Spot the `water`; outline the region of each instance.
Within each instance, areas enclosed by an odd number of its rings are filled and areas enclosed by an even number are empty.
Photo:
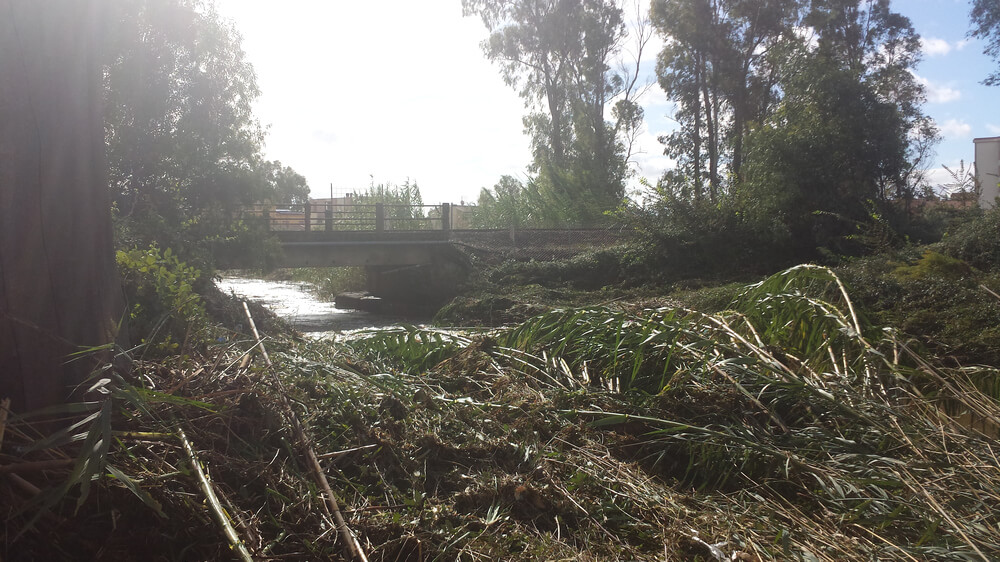
[[[362,311],[339,309],[331,302],[325,302],[318,299],[309,291],[309,285],[305,283],[286,281],[270,281],[261,279],[237,277],[224,277],[216,282],[219,288],[227,294],[231,292],[241,297],[259,302],[280,317],[288,322],[299,331],[316,338],[330,337],[340,333],[365,329],[395,326],[400,324],[399,319],[374,314]]]

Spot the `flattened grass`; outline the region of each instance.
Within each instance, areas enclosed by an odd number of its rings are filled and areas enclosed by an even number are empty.
[[[312,341],[272,341],[269,349],[294,406],[370,560],[716,560],[988,560],[1000,558],[1000,464],[996,456],[997,371],[986,367],[943,368],[908,347],[895,332],[867,324],[838,278],[828,269],[803,265],[742,289],[728,310],[709,314],[680,308],[634,309],[601,307],[550,311],[512,328],[472,334],[407,328],[365,334],[343,347]],[[147,399],[116,402],[115,441],[104,454],[116,477],[98,480],[75,518],[73,502],[52,508],[59,533],[27,530],[16,547],[63,558],[66,552],[123,557],[152,553],[171,559],[225,559],[229,547],[207,516],[178,444],[169,437],[179,427],[190,437],[243,541],[256,558],[319,559],[344,555],[296,448],[270,380],[248,357],[254,342],[238,337],[211,347],[205,357],[137,364],[121,388],[142,390]],[[3,451],[6,464],[32,441],[25,425],[15,425]],[[25,491],[0,488],[10,506],[24,501]],[[88,454],[61,441],[49,455]],[[92,431],[77,427],[81,441],[106,433],[103,425]],[[8,519],[8,529],[19,530],[26,512]]]

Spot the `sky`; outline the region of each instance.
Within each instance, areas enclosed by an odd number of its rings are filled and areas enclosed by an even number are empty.
[[[371,183],[417,181],[426,204],[475,202],[482,187],[492,187],[503,174],[525,179],[531,158],[529,139],[523,132],[524,103],[483,54],[479,44],[489,35],[478,17],[462,17],[461,0],[383,0],[360,2],[320,0],[215,0],[220,13],[234,25],[242,37],[247,58],[254,66],[262,93],[254,111],[267,130],[266,157],[283,162],[307,178],[314,197],[334,195],[363,189]],[[941,165],[958,168],[960,160],[973,161],[973,137],[1000,136],[1000,87],[985,87],[980,82],[998,65],[983,54],[981,41],[967,39],[969,0],[893,0],[892,9],[909,17],[923,41],[924,60],[914,71],[929,91],[925,111],[938,123],[942,135],[929,174],[932,185],[947,184],[951,178]],[[672,130],[671,103],[655,83],[654,59],[662,43],[655,37],[644,54],[643,77],[652,85],[641,99],[647,118],[634,160],[633,188],[643,176],[653,183],[672,165],[656,138]]]

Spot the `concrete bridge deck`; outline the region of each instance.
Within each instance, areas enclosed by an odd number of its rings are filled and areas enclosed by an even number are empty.
[[[282,254],[276,266],[282,268],[360,266],[401,266],[431,264],[454,252],[449,231],[427,230],[423,231],[326,231],[298,232],[286,231],[273,233],[280,243]]]

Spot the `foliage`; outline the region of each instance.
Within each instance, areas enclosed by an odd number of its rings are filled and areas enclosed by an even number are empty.
[[[760,2],[753,0],[726,0],[710,3],[699,0],[658,0],[652,3],[652,20],[660,34],[668,39],[659,55],[656,69],[659,82],[668,98],[678,103],[674,116],[680,126],[676,131],[660,139],[666,146],[666,153],[679,161],[675,173],[665,179],[673,183],[672,188],[691,198],[707,197],[715,202],[724,191],[731,178],[740,178],[744,152],[743,142],[752,124],[767,115],[777,96],[775,82],[781,63],[775,57],[776,48],[790,32],[797,19],[798,7],[795,1]]]
[[[915,264],[898,266],[893,273],[902,280],[911,281],[934,278],[951,281],[957,281],[971,276],[973,272],[970,266],[962,260],[947,256],[932,250],[926,250]]]
[[[636,264],[632,263],[634,256],[634,248],[626,244],[587,251],[562,260],[521,261],[509,261],[491,270],[488,275],[491,282],[498,287],[521,286],[539,284],[550,287],[564,286],[584,290],[597,290],[614,285],[626,283],[631,280],[634,286],[646,276],[640,274],[638,279],[634,279]]]
[[[273,202],[280,205],[298,205],[309,201],[310,189],[305,178],[290,167],[282,165],[280,161],[263,162],[261,167],[264,174],[266,186],[269,193],[267,197]]]
[[[434,374],[461,373],[467,382],[442,383],[442,395],[417,399],[441,409],[463,404],[487,412],[488,419],[522,416],[527,399],[539,422],[556,407],[576,429],[544,441],[561,443],[557,451],[540,444],[538,454],[564,466],[580,431],[605,430],[602,442],[618,444],[616,459],[636,459],[646,472],[675,483],[680,490],[697,486],[698,513],[706,518],[707,498],[728,498],[742,509],[724,509],[734,542],[760,556],[825,560],[883,558],[989,559],[1000,547],[992,527],[980,525],[982,512],[973,496],[983,489],[995,489],[975,463],[991,461],[989,426],[998,419],[998,374],[994,369],[946,370],[929,364],[889,332],[864,323],[838,276],[826,268],[800,265],[744,289],[730,311],[708,315],[680,309],[645,310],[637,313],[601,308],[552,311],[457,350],[453,340],[435,340],[410,330],[404,340],[393,334],[365,339],[365,354],[376,362],[375,368],[400,367],[418,372],[420,381],[434,380]],[[946,416],[942,410],[983,413],[984,433]],[[588,496],[586,471],[569,488],[578,503]],[[531,476],[566,494],[557,475],[547,471]],[[627,518],[606,520],[610,534],[625,532]],[[497,382],[480,387],[467,380],[470,370]],[[772,532],[789,521],[809,532]],[[516,380],[527,380],[528,394],[510,392]],[[732,522],[760,509],[756,524]],[[427,358],[436,353],[448,357],[430,369]],[[464,432],[455,428],[454,446],[463,447]],[[539,502],[537,509],[557,510],[558,503]],[[552,398],[540,401],[525,397],[536,392]],[[616,483],[613,494],[626,502]],[[755,528],[768,528],[772,533],[756,534]],[[468,398],[450,399],[455,391]],[[617,508],[634,514],[623,502]],[[823,540],[831,532],[839,539]]]
[[[980,198],[982,186],[979,183],[974,162],[967,168],[965,165],[964,160],[960,160],[960,165],[957,170],[953,170],[946,165],[941,165],[948,173],[953,181],[943,185],[949,195],[969,196],[974,197],[977,202]]]
[[[1000,5],[991,0],[973,0],[970,16],[973,28],[970,34],[975,37],[985,41],[984,53],[1000,63]],[[984,83],[988,85],[1000,85],[1000,69],[984,79]]]
[[[749,137],[745,170],[747,179],[738,198],[749,220],[762,230],[782,233],[788,244],[800,247],[799,255],[806,255],[811,247],[835,247],[860,222],[868,222],[872,203],[882,200],[885,191],[900,178],[905,164],[905,126],[894,104],[884,102],[879,94],[854,79],[849,72],[811,60],[804,60],[802,69],[783,85],[785,96],[778,110]]]
[[[304,178],[279,162],[265,162],[261,156],[262,130],[251,109],[259,93],[253,68],[245,57],[237,31],[219,15],[212,3],[201,0],[110,0],[104,52],[105,124],[110,183],[119,247],[144,247],[155,243],[182,253],[184,258],[204,269],[210,264],[211,245],[245,236],[244,245],[261,240],[238,220],[238,208],[265,199],[301,199],[309,195]]]
[[[943,252],[954,257],[964,260],[974,267],[986,271],[997,271],[1000,267],[1000,210],[996,207],[976,214],[969,220],[963,223],[947,234],[942,243]]]
[[[997,364],[1000,360],[1000,328],[1000,301],[982,287],[996,291],[1000,286],[1000,279],[995,275],[974,270],[965,262],[935,250],[925,250],[920,254],[910,247],[897,254],[874,256],[852,261],[837,270],[851,288],[860,309],[875,322],[896,327],[902,340],[955,364]],[[948,252],[942,245],[939,250]]]
[[[937,199],[925,199],[906,202],[900,202],[885,209],[885,215],[899,236],[913,244],[930,244],[939,242],[958,231],[967,223],[975,220],[982,212],[974,205],[963,202],[958,207],[943,202],[939,204]]]
[[[908,19],[892,11],[884,0],[825,0],[816,2],[735,0],[659,0],[653,4],[653,23],[666,40],[656,68],[660,85],[677,104],[674,116],[680,127],[662,139],[668,155],[677,160],[677,167],[664,175],[652,199],[653,215],[669,221],[686,200],[708,199],[709,205],[694,205],[702,216],[718,214],[710,219],[739,230],[733,240],[750,239],[785,252],[790,263],[854,252],[867,231],[878,230],[891,200],[912,199],[924,183],[922,169],[938,136],[931,120],[921,112],[925,92],[911,72],[919,58],[919,40]]]
[[[299,268],[284,270],[268,276],[268,278],[276,278],[289,279],[310,284],[314,293],[320,298],[327,301],[333,301],[337,294],[347,291],[360,291],[364,289],[366,281],[364,267],[331,267],[329,268]]]
[[[616,1],[519,0],[512,2],[493,0],[462,0],[465,15],[479,15],[492,35],[482,45],[487,57],[499,65],[505,81],[519,92],[530,112],[523,121],[532,139],[534,183],[547,203],[569,215],[571,223],[588,225],[601,222],[604,211],[613,209],[622,197],[628,170],[628,144],[641,122],[641,109],[634,100],[638,93],[637,72],[612,70],[611,63],[620,52],[627,33],[622,9]],[[637,58],[648,39],[640,30]],[[613,101],[613,123],[606,121],[607,106]]]
[[[529,179],[526,185],[511,176],[503,176],[492,189],[482,189],[473,216],[473,224],[476,228],[507,229],[562,227],[575,224],[578,218],[571,209],[575,206],[586,206],[586,202],[573,203],[556,197],[549,191],[542,189],[537,180]]]
[[[130,320],[131,337],[145,344],[154,344],[158,351],[173,351],[199,341],[190,337],[204,328],[206,318],[204,306],[195,290],[201,272],[179,260],[169,247],[162,251],[155,244],[146,249],[119,250],[116,255],[125,290]]]
[[[633,226],[640,234],[639,239],[645,241],[647,247],[637,254],[637,262],[645,262],[642,266],[649,278],[667,281],[694,277],[731,279],[752,274],[762,274],[789,265],[797,257],[790,251],[788,240],[748,221],[745,213],[734,207],[732,198],[727,197],[715,205],[707,199],[692,199],[685,194],[672,191],[668,181],[649,190],[644,207],[632,204],[621,207],[617,215],[619,222]]]
[[[212,480],[237,533],[255,558],[335,558],[342,553],[302,461],[283,401],[303,417],[311,445],[343,502],[346,521],[374,561],[419,558],[487,560],[581,559],[671,561],[707,559],[872,560],[989,560],[1000,555],[998,476],[994,450],[1000,412],[1000,373],[989,367],[944,368],[916,352],[897,332],[866,323],[837,275],[825,268],[801,265],[739,290],[729,310],[711,314],[676,308],[593,307],[549,312],[515,327],[478,335],[408,327],[367,334],[345,346],[317,341],[268,340],[274,380],[252,363],[259,342],[232,331],[230,340],[205,347],[206,355],[135,362],[127,387],[144,401],[117,400],[111,431],[78,427],[59,434],[57,446],[23,452],[33,430],[22,417],[7,425],[6,464],[38,483],[45,474],[78,477],[64,455],[77,455],[90,469],[110,465],[116,478],[86,479],[92,490],[75,517],[61,504],[53,504],[62,532],[26,529],[18,546],[41,557],[152,557],[215,559],[231,557],[229,544],[205,513],[188,460],[180,454],[180,431],[211,469]],[[5,505],[21,503],[15,486],[0,488]],[[25,517],[14,514],[3,532],[23,529]],[[55,468],[41,473],[25,464],[43,460]]]
[[[349,343],[351,349],[365,356],[374,362],[422,371],[432,367],[471,343],[468,337],[442,330],[429,329],[412,326],[404,326],[397,328],[390,328],[363,332]]]
[[[110,461],[112,452],[120,442],[113,435],[113,425],[121,409],[147,413],[149,405],[160,397],[128,382],[107,363],[80,383],[86,401],[61,404],[42,410],[14,416],[10,421],[15,438],[25,439],[21,428],[31,428],[36,421],[57,416],[67,425],[59,427],[47,435],[21,443],[18,449],[20,459],[57,455],[69,461],[70,472],[61,482],[36,494],[31,500],[9,515],[26,517],[26,521],[18,534],[7,545],[34,528],[36,523],[76,492],[73,513],[77,514],[89,499],[91,491],[105,481],[113,480],[130,492],[160,518],[165,517],[158,502],[132,478]],[[70,459],[63,450],[79,445],[75,458]],[[78,357],[100,352],[100,348],[79,352]]]

